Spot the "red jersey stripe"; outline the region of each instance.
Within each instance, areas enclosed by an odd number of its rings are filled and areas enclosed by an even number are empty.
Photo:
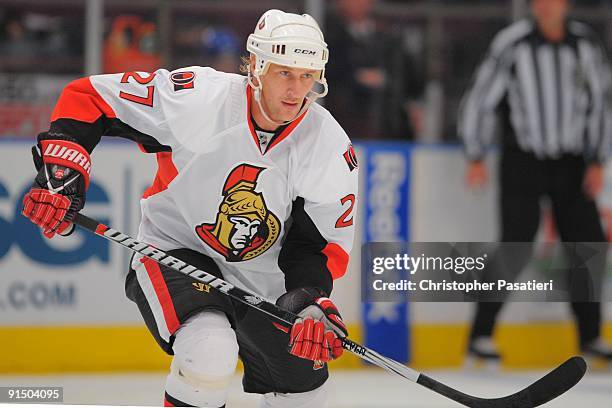
[[[306,110],[304,113],[303,113],[286,127],[281,133],[268,147],[266,151],[267,152],[287,137],[289,136],[289,135],[293,130],[302,120],[305,116],[307,112]]]
[[[144,258],[142,261],[150,279],[163,311],[164,319],[168,330],[172,335],[179,328],[180,324],[171,298],[169,292],[158,263],[148,258]]]
[[[335,280],[342,277],[346,272],[348,265],[349,260],[349,256],[347,252],[339,245],[335,243],[329,243],[321,252],[327,257],[327,261],[326,265],[331,274],[333,279]]]
[[[246,94],[247,98],[247,111],[246,113],[247,117],[247,121],[250,132],[255,144],[261,153],[261,149],[256,132],[255,131],[253,123],[251,119],[251,112],[252,96],[252,92],[250,86],[247,86]]]
[[[71,82],[64,89],[52,113],[51,120],[52,122],[59,119],[71,119],[83,122],[90,123],[94,122],[103,115],[109,118],[116,118],[116,114],[111,107],[100,95],[95,89],[92,84],[89,77],[85,77]]]
[[[264,154],[271,150],[275,146],[288,136],[293,130],[302,120],[308,112],[307,110],[297,118],[290,123],[273,142],[269,145]],[[255,144],[261,153],[261,148],[251,118],[252,91],[250,87],[251,86],[247,86],[247,121],[250,132]]]
[[[172,152],[160,152],[156,154],[158,166],[158,170],[155,178],[151,186],[143,193],[143,198],[146,198],[165,190],[173,179],[178,175],[178,171],[172,159]]]

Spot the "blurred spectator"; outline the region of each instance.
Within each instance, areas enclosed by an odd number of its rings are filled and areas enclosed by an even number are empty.
[[[237,72],[240,64],[240,52],[242,48],[237,37],[231,30],[220,27],[221,28],[209,28],[204,30],[201,35],[201,47],[203,52],[209,59],[209,66],[217,70],[225,72]]]
[[[29,33],[25,25],[24,15],[18,12],[9,12],[4,15],[0,37],[0,53],[4,58],[19,57],[29,57],[36,56],[41,49],[37,43],[32,32]]]
[[[411,139],[421,132],[421,111],[416,101],[421,97],[423,90],[423,82],[411,57],[406,50],[401,37],[387,29],[378,26],[372,16],[373,0],[336,0],[336,12],[332,12],[325,26],[330,55],[329,67],[326,73],[329,83],[333,84],[325,100],[326,106],[335,116],[351,138],[358,139],[366,138]]]
[[[31,72],[53,72],[58,73],[77,72],[81,70],[82,62],[79,57],[82,53],[83,25],[73,16],[61,16],[45,14],[40,12],[26,11],[15,8],[0,10],[0,71],[24,73]],[[40,63],[44,60],[44,64]]]
[[[159,54],[156,49],[156,28],[155,24],[145,21],[140,16],[133,16],[123,15],[117,17],[113,22],[110,32],[104,44],[104,72],[109,73],[138,70],[151,72],[159,68],[161,61]]]
[[[173,64],[180,66],[196,65],[205,66],[209,66],[220,71],[236,73],[240,64],[240,53],[242,45],[234,31],[219,23],[205,22],[198,20],[183,24],[176,28],[176,32],[173,39]]]

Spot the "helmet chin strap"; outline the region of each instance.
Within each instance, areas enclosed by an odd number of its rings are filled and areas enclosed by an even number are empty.
[[[262,86],[262,82],[257,69],[252,73],[249,66],[247,77],[247,81],[253,90],[253,96],[259,107],[262,114],[267,121],[279,126],[283,126],[292,122],[302,115],[310,106],[317,99],[326,95],[328,91],[327,83],[325,77],[316,81],[324,87],[323,92],[318,93],[311,90],[306,96],[306,101],[298,113],[290,121],[277,121],[272,119],[266,112],[261,101],[261,96],[263,91]],[[254,77],[257,81],[258,85],[256,86],[253,81]]]

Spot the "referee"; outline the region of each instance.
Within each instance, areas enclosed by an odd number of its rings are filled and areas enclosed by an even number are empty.
[[[539,199],[546,196],[550,200],[555,221],[561,240],[565,242],[606,242],[595,201],[603,186],[603,163],[609,149],[610,127],[606,98],[609,87],[609,66],[602,46],[589,27],[568,17],[569,0],[531,0],[532,17],[516,22],[497,34],[476,73],[473,83],[464,98],[459,117],[459,131],[469,162],[466,181],[470,188],[483,187],[487,182],[488,174],[482,159],[498,118],[502,134],[500,170],[501,242],[532,242],[539,226],[540,214]],[[612,350],[600,339],[601,323],[601,308],[599,303],[573,302],[572,307],[577,322],[581,351],[586,355],[612,360]],[[501,358],[491,340],[496,318],[502,307],[502,302],[478,303],[471,331],[468,352],[471,356],[491,361]],[[516,261],[516,275],[528,263],[529,253]]]

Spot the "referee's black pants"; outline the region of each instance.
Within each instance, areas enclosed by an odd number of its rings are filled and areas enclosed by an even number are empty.
[[[501,155],[500,188],[501,214],[501,242],[532,242],[540,224],[540,198],[545,196],[549,197],[558,234],[563,242],[606,242],[596,203],[584,194],[583,183],[586,165],[582,156],[566,155],[554,160],[539,160],[532,154],[509,148],[504,148]],[[572,302],[571,306],[576,319],[581,347],[600,337],[601,311],[600,303],[592,302]],[[492,336],[497,316],[502,307],[502,302],[482,302],[477,304],[476,312],[469,337]],[[513,263],[517,275],[529,261],[530,253]],[[605,260],[602,264],[602,270],[605,265]]]

